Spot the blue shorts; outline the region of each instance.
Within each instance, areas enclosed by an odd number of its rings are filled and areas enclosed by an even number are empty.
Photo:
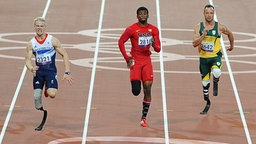
[[[38,70],[36,71],[36,75],[33,79],[33,88],[36,89],[43,89],[43,88],[45,84],[46,88],[53,88],[58,89],[57,72],[53,71],[45,70]]]

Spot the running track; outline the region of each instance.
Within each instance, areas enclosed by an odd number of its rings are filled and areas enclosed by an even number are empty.
[[[255,14],[256,4],[255,0],[239,1],[228,0],[224,1],[217,0],[213,1],[217,14],[217,19],[228,26],[234,33],[236,41],[234,51],[228,53],[228,60],[233,74],[228,73],[228,66],[224,62],[223,74],[221,79],[218,97],[211,97],[212,105],[208,115],[203,116],[199,114],[205,104],[202,97],[200,78],[198,71],[198,64],[197,51],[191,45],[192,29],[199,21],[203,20],[202,7],[210,1],[196,0],[192,1],[182,0],[143,0],[139,1],[109,0],[104,1],[96,0],[76,0],[48,1],[49,6],[47,10],[47,0],[7,0],[1,0],[0,5],[1,18],[0,29],[0,60],[2,69],[0,79],[0,123],[1,131],[0,144],[71,144],[86,143],[90,144],[149,143],[173,143],[177,144],[222,143],[239,144],[252,143],[256,141],[256,126],[255,90],[256,72],[255,68],[256,30],[255,26],[256,18]],[[37,132],[33,130],[41,120],[42,114],[34,109],[32,85],[32,76],[24,67],[24,53],[26,44],[33,35],[33,18],[39,16],[45,16],[48,21],[48,32],[58,37],[69,53],[72,65],[72,73],[76,82],[71,86],[61,81],[63,69],[63,63],[58,61],[59,81],[59,95],[54,100],[47,98],[43,99],[44,107],[48,110],[49,115],[43,131]],[[148,116],[149,128],[141,128],[139,124],[141,109],[142,94],[138,97],[133,97],[130,91],[129,74],[117,46],[117,40],[124,28],[136,21],[135,11],[140,6],[145,6],[149,8],[150,14],[149,22],[160,27],[163,44],[163,53],[152,55],[154,61],[155,79],[152,90],[153,102]]]

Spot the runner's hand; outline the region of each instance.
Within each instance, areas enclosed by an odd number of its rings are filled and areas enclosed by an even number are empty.
[[[73,79],[71,75],[67,74],[64,74],[63,76],[63,80],[65,80],[71,85],[73,83]]]
[[[30,70],[33,74],[34,78],[36,76],[36,72],[39,68],[39,66],[34,66],[34,68],[33,66],[31,70]]]
[[[153,36],[152,37],[151,42],[151,46],[154,46],[155,42],[155,40]]]
[[[205,28],[203,31],[203,35],[206,36],[209,31],[209,30]]]
[[[132,57],[127,63],[127,68],[129,68],[134,65],[134,59]]]
[[[229,46],[231,47],[227,48],[227,51],[232,51],[233,49],[233,47]]]

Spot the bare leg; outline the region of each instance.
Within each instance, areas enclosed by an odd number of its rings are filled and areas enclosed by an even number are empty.
[[[147,82],[143,82],[143,89],[144,93],[143,106],[142,113],[141,122],[141,126],[146,127],[148,127],[148,125],[146,121],[146,119],[149,109],[151,102],[151,91],[152,81],[145,81]]]
[[[151,102],[151,89],[153,81],[145,81],[144,83],[143,81],[143,85],[144,97],[144,101],[149,102]]]
[[[151,91],[152,81],[145,81],[147,82],[143,82],[144,98],[143,103],[142,118],[146,118],[150,105],[151,101]]]
[[[48,88],[46,92],[48,93],[46,94],[52,98],[55,98],[57,94],[57,89],[53,88]]]

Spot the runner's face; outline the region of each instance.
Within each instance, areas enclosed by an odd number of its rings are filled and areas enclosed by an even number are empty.
[[[142,10],[138,12],[140,13],[137,14],[138,21],[143,24],[147,23],[147,19],[149,15],[148,14],[146,10]]]
[[[36,21],[34,26],[36,34],[39,36],[43,35],[45,32],[46,27],[45,22],[37,21]]]
[[[209,8],[205,8],[204,13],[205,21],[208,22],[212,22],[213,20],[214,15],[214,11],[211,7]]]

